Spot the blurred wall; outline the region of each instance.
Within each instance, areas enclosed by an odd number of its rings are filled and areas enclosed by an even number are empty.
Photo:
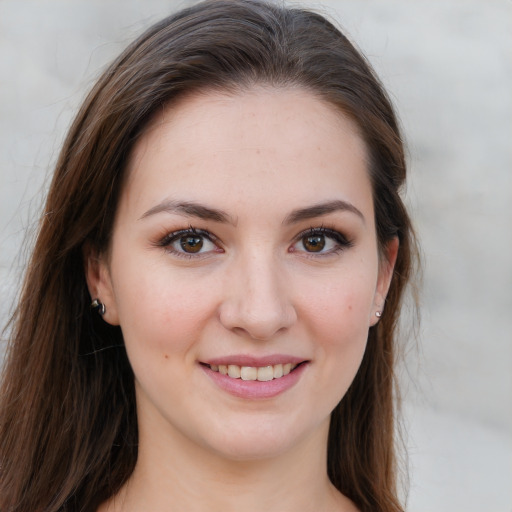
[[[411,473],[410,510],[418,512],[472,510],[496,512],[512,510],[512,170],[512,3],[508,0],[336,0],[322,2],[301,2],[334,17],[368,56],[391,93],[401,118],[408,145],[411,179],[406,193],[421,240],[424,260],[424,281],[419,349],[412,344],[403,380],[406,394],[405,419],[408,426]],[[0,5],[0,293],[0,325],[5,322],[24,262],[23,238],[34,229],[46,184],[66,129],[83,97],[105,64],[149,24],[186,3],[160,0],[1,0]]]

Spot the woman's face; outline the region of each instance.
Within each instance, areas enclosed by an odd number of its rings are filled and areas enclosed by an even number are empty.
[[[330,414],[351,383],[363,358],[369,327],[377,321],[375,313],[383,307],[392,265],[379,261],[365,147],[352,122],[304,89],[255,89],[239,94],[204,93],[189,97],[156,117],[133,151],[119,205],[109,254],[88,267],[90,291],[107,305],[106,322],[120,324],[135,377],[141,443],[171,438],[192,449],[201,448],[228,458],[247,459],[268,457],[316,439],[325,444]],[[391,263],[396,253],[396,242],[388,248]]]

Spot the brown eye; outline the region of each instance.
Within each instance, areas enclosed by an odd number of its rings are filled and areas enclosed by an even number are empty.
[[[302,242],[304,249],[309,252],[321,252],[325,248],[326,242],[324,235],[311,235],[303,237]]]
[[[289,248],[290,252],[306,253],[311,257],[320,258],[338,254],[345,250],[353,246],[353,242],[348,239],[343,233],[334,229],[323,227],[313,228],[298,234],[295,243]]]
[[[184,252],[189,253],[197,253],[202,249],[203,245],[203,237],[195,235],[185,236],[180,238],[179,242],[181,247]]]
[[[158,246],[164,247],[168,253],[178,257],[199,258],[216,253],[222,253],[224,252],[217,242],[217,237],[210,232],[190,227],[191,228],[171,232],[158,242]]]

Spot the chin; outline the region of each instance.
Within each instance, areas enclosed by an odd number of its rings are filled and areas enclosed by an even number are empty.
[[[242,439],[232,440],[220,447],[215,451],[223,458],[227,460],[239,462],[246,462],[271,459],[282,455],[293,448],[294,444],[280,439],[268,439],[260,437],[256,440],[252,437],[249,439]]]
[[[206,442],[217,454],[228,460],[243,462],[271,459],[295,450],[308,443],[311,438],[320,435],[325,437],[325,444],[327,440],[329,422],[328,418],[322,425],[298,430],[296,428],[297,423],[288,425],[281,423],[270,422],[266,424],[260,421],[256,424],[241,426],[236,429],[223,430],[222,435],[210,440]]]

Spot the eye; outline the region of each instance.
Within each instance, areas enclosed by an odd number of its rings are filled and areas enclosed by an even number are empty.
[[[325,247],[328,243],[329,240],[322,234],[317,234],[315,235],[310,235],[306,236],[301,239],[303,248],[309,252],[321,252]]]
[[[208,245],[205,241],[203,235],[185,235],[187,236],[182,236],[172,244],[175,250],[179,250],[177,246],[178,244],[182,251],[188,253],[197,253],[201,251],[203,247]]]
[[[291,248],[292,252],[299,251],[303,251],[312,254],[324,255],[335,253],[353,245],[342,233],[332,229],[322,227],[320,228],[311,228],[305,232],[300,233],[297,240]]]
[[[160,241],[159,245],[164,247],[169,251],[179,256],[192,257],[195,255],[201,255],[206,253],[222,251],[216,243],[216,239],[212,234],[206,231],[200,230],[190,227],[190,228],[173,232],[167,235]]]

